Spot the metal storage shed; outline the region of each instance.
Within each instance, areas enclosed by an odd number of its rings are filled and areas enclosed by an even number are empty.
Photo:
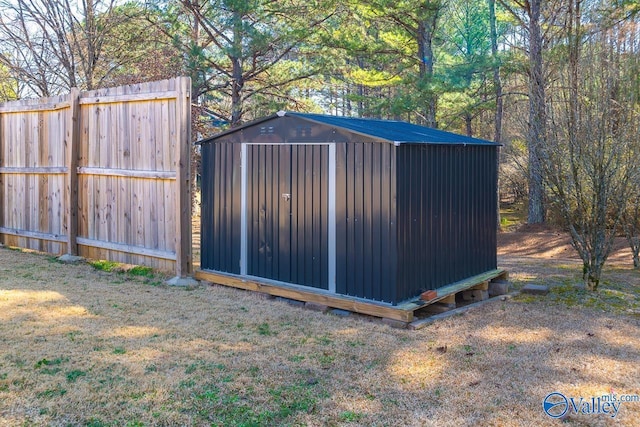
[[[342,306],[334,301],[364,302],[366,306],[402,307],[427,290],[436,290],[440,295],[473,277],[497,277],[496,245],[497,149],[499,144],[402,122],[282,112],[202,140],[202,172],[201,277],[228,285],[266,291],[277,289],[300,291],[293,296],[321,295],[330,306]]]

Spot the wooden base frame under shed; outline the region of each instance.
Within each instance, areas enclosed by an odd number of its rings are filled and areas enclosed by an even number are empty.
[[[344,296],[318,290],[310,291],[304,287],[280,282],[268,281],[259,279],[199,270],[194,273],[196,279],[230,287],[258,292],[304,302],[311,302],[357,313],[409,323],[414,320],[414,312],[428,307],[429,305],[443,301],[455,302],[455,297],[458,293],[475,290],[484,291],[488,290],[490,282],[508,279],[508,271],[497,269],[492,271],[472,277],[437,290],[437,294],[433,299],[426,301],[418,298],[396,306],[354,297]]]
[[[499,144],[403,122],[280,112],[202,141],[201,271],[195,277],[212,282],[405,322],[411,321],[414,311],[423,306],[420,295],[431,301],[479,286],[504,273],[497,266],[497,165]]]

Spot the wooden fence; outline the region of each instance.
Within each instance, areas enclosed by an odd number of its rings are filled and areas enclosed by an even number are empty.
[[[20,101],[0,104],[0,243],[57,254],[65,253],[87,257],[148,266],[185,276],[191,272],[190,97],[190,78],[178,78],[157,82],[84,92],[73,91],[67,96]]]

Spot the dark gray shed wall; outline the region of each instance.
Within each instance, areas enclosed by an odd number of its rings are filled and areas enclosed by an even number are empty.
[[[435,289],[496,268],[496,234],[497,230],[496,195],[497,178],[496,161],[497,150],[495,146],[413,145],[398,146],[398,238],[397,301],[419,295],[424,290]]]
[[[336,157],[336,184],[337,272],[336,289],[337,293],[392,303],[398,302],[396,288],[397,251],[396,240],[396,161],[395,148],[392,144],[376,142],[351,142],[338,145]]]
[[[219,142],[215,144],[203,144],[202,149],[202,197],[201,220],[201,268],[235,274],[240,274],[240,250],[241,242],[240,213],[241,207],[240,144],[235,144],[231,142]]]

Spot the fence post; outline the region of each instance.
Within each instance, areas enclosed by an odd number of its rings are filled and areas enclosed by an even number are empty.
[[[77,88],[72,88],[69,97],[69,111],[66,118],[66,126],[65,139],[64,143],[66,147],[66,162],[67,172],[65,189],[67,193],[67,206],[65,207],[67,222],[67,254],[73,256],[77,256],[78,252],[78,248],[76,239],[78,232],[78,181],[77,172],[78,158],[79,132],[79,99],[80,93]]]
[[[178,118],[177,123],[178,129],[177,133],[176,156],[176,238],[175,246],[176,258],[176,278],[183,278],[192,272],[191,210],[191,151],[191,83],[189,77],[181,77],[176,80],[178,94],[177,103]]]

